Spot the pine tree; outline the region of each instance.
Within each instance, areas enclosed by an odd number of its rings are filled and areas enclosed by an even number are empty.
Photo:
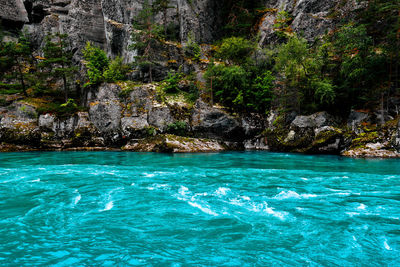
[[[153,4],[153,12],[157,14],[157,13],[162,12],[163,16],[164,31],[164,35],[166,38],[167,34],[167,15],[168,9],[173,8],[175,7],[171,6],[170,5],[170,0],[155,0]]]
[[[2,87],[11,88],[16,88],[21,89],[24,95],[27,96],[27,89],[29,88],[28,79],[32,75],[31,70],[34,65],[34,62],[32,54],[32,48],[27,36],[23,34],[21,34],[17,42],[9,41],[11,42],[1,42],[0,57],[0,69],[1,73],[0,78],[8,80],[6,84],[1,83]]]
[[[76,74],[77,68],[73,64],[72,57],[73,59],[73,54],[70,47],[67,42],[67,34],[56,33],[47,35],[45,39],[46,41],[43,51],[44,59],[40,62],[39,66],[45,69],[48,76],[57,79],[62,79],[63,83],[65,98],[66,103],[68,99],[69,89],[69,83],[71,78]]]
[[[161,27],[154,23],[154,11],[148,0],[145,0],[142,9],[134,20],[133,25],[132,41],[135,43],[130,47],[137,51],[138,55],[135,60],[137,65],[143,69],[149,70],[148,71],[150,83],[153,81],[153,67],[155,60],[155,49],[157,45],[159,45],[161,36],[160,35],[161,31],[162,31]]]

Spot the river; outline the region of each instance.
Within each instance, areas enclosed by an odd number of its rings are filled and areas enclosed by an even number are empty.
[[[15,266],[50,265],[62,266],[264,266],[400,266],[400,160],[371,160],[324,156],[260,152],[236,152],[201,154],[168,154],[109,152],[29,152],[29,153],[0,153],[0,266]]]

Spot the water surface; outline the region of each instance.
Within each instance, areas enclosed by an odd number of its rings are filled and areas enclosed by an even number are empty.
[[[311,156],[260,152],[201,154],[181,154],[177,155],[115,152],[36,152],[32,153],[0,153],[0,265],[11,266],[53,265],[60,266],[124,266],[128,265],[185,266],[192,265],[221,266],[400,266],[400,161],[351,159],[331,156]]]

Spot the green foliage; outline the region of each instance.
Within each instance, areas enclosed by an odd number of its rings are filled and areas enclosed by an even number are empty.
[[[223,39],[221,45],[217,49],[216,57],[223,60],[227,60],[236,64],[240,64],[245,62],[249,56],[251,52],[255,51],[255,43],[252,42],[241,37],[232,37]]]
[[[123,63],[123,58],[122,58],[118,56],[113,60],[111,61],[108,67],[104,72],[103,76],[104,76],[105,81],[110,82],[114,82],[126,80],[127,73],[128,73],[130,69],[129,66]]]
[[[267,71],[252,79],[254,73],[247,71],[243,67],[235,65],[230,66],[220,65],[211,65],[204,75],[208,82],[208,86],[212,89],[216,101],[228,107],[238,110],[243,110],[254,111],[264,113],[270,108],[270,104],[272,97],[272,91],[274,78],[271,71]]]
[[[279,49],[279,51],[275,59],[276,63],[275,68],[284,73],[289,85],[294,86],[298,86],[301,81],[305,78],[309,71],[312,63],[312,59],[310,56],[310,51],[308,47],[307,41],[302,38],[294,37],[289,39],[287,43],[283,44]]]
[[[185,56],[189,57],[193,60],[196,61],[200,61],[201,57],[201,49],[198,43],[196,42],[192,32],[190,32],[188,36],[188,40],[184,48],[184,50]]]
[[[313,112],[317,110],[321,107],[325,107],[334,103],[336,97],[335,86],[333,86],[331,79],[325,76],[323,72],[323,67],[325,66],[324,57],[324,53],[326,53],[325,47],[320,49],[314,49],[310,48],[306,40],[295,35],[288,39],[287,43],[282,44],[279,48],[275,60],[275,69],[284,74],[284,81],[286,88],[286,93],[281,97],[289,97],[286,104],[298,110],[305,112]]]
[[[256,25],[261,18],[263,14],[261,10],[265,8],[264,2],[260,0],[254,0],[250,1],[246,0],[221,0],[223,8],[221,16],[221,18],[225,20],[225,25],[222,30],[223,36],[249,36],[257,28],[252,26]]]
[[[273,26],[274,30],[278,37],[283,38],[287,38],[293,36],[293,32],[289,25],[292,20],[293,20],[292,16],[287,12],[284,10],[280,10],[282,11],[278,12],[275,22],[275,24]]]
[[[42,103],[36,107],[36,109],[39,114],[43,114],[50,113],[55,114],[60,118],[65,118],[69,117],[79,111],[83,111],[86,110],[82,107],[81,107],[76,104],[75,100],[71,99],[68,99],[65,103],[55,102],[48,102]]]
[[[96,85],[104,81],[103,72],[107,69],[109,64],[109,60],[105,52],[101,49],[93,45],[89,42],[87,42],[85,47],[82,51],[84,58],[86,61],[87,75],[89,80],[84,86]]]
[[[348,24],[340,28],[336,35],[332,37],[331,42],[332,44],[330,48],[333,56],[331,59],[334,67],[332,70],[338,87],[338,93],[340,97],[346,105],[361,106],[370,99],[376,99],[380,94],[380,90],[376,90],[389,80],[388,64],[390,56],[384,52],[381,47],[374,45],[373,39],[368,33],[365,25],[360,25]]]
[[[143,71],[147,71],[149,75],[149,81],[152,82],[153,80],[153,66],[155,62],[156,58],[155,59],[156,54],[155,49],[160,45],[160,41],[163,36],[163,28],[159,25],[154,22],[154,16],[155,18],[154,10],[150,4],[148,0],[144,0],[141,11],[139,12],[138,16],[134,18],[133,25],[132,37],[133,45],[131,45],[131,49],[136,50],[138,54],[135,59],[135,64],[140,67]]]
[[[274,86],[274,82],[275,78],[271,71],[266,71],[255,79],[253,84],[252,89],[247,92],[251,100],[246,106],[258,112],[262,113],[268,111],[267,109],[270,105],[273,97],[272,89]]]
[[[62,79],[64,87],[65,99],[68,100],[69,86],[70,81],[78,70],[76,66],[74,66],[72,61],[73,55],[72,50],[70,46],[67,42],[67,35],[65,34],[55,33],[57,34],[50,34],[45,37],[45,45],[43,49],[43,55],[44,57],[38,65],[47,80],[49,79],[53,80]],[[37,84],[36,87],[40,87],[40,84]]]
[[[3,42],[1,39],[0,46],[0,78],[5,81],[1,85],[0,89],[2,90],[18,89],[22,91],[26,97],[27,95],[27,91],[30,86],[29,81],[36,81],[32,76],[34,75],[35,64],[32,53],[32,48],[27,36],[21,33],[17,42]]]
[[[156,14],[160,13],[161,12],[163,16],[163,22],[164,36],[162,37],[166,38],[168,35],[168,26],[167,15],[168,9],[173,8],[175,7],[170,5],[170,0],[155,0],[152,4],[152,11]]]
[[[316,80],[311,83],[313,84],[311,84],[315,91],[315,97],[317,101],[321,104],[333,104],[335,100],[336,95],[335,88],[331,81],[327,79],[323,79],[325,80]]]
[[[177,122],[170,124],[167,125],[167,133],[168,133],[180,136],[185,136],[185,135],[187,132],[188,127],[186,122],[182,121],[177,121]]]
[[[179,90],[179,83],[182,79],[183,78],[183,74],[181,73],[170,73],[172,72],[168,73],[168,77],[164,80],[163,90],[167,93],[177,93]]]

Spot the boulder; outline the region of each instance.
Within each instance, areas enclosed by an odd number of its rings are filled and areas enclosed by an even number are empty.
[[[145,130],[148,129],[149,125],[147,120],[147,116],[140,116],[138,117],[123,117],[121,120],[121,125],[122,131],[125,137],[130,139],[133,138],[139,138],[146,134]]]
[[[52,131],[54,126],[55,120],[56,119],[54,115],[50,114],[46,114],[44,115],[40,115],[39,118],[39,124],[40,130],[47,132]]]
[[[370,120],[370,116],[368,113],[359,111],[351,110],[347,122],[348,128],[349,126],[352,130],[357,132],[357,128],[364,122],[369,122]]]
[[[148,123],[153,126],[157,128],[162,132],[166,132],[168,125],[174,123],[174,119],[169,108],[165,106],[155,106],[153,107],[152,107],[148,115]]]
[[[335,120],[334,119],[331,115],[324,111],[322,112],[314,113],[314,114],[307,116],[298,116],[293,120],[291,124],[291,128],[317,128],[321,127],[335,124]]]
[[[251,114],[247,114],[241,118],[241,127],[243,128],[245,136],[248,137],[253,137],[259,135],[267,126],[267,121],[265,117],[260,114],[252,113]]]
[[[226,112],[221,109],[214,107],[210,106],[202,101],[198,100],[195,105],[193,109],[191,117],[192,121],[192,129],[195,134],[200,137],[223,139],[237,141],[243,141],[245,133],[238,120],[230,115]]]
[[[100,86],[97,92],[92,92],[88,95],[89,115],[90,120],[98,131],[106,138],[109,142],[114,143],[119,141],[121,137],[120,134],[120,129],[122,106],[118,95],[121,89],[118,85],[114,84],[104,84]]]
[[[28,18],[28,14],[25,8],[23,0],[0,0],[0,19],[9,20],[16,22],[29,22]]]
[[[267,138],[263,136],[259,136],[252,139],[246,140],[244,142],[244,146],[245,150],[270,150],[270,148],[267,141]]]

